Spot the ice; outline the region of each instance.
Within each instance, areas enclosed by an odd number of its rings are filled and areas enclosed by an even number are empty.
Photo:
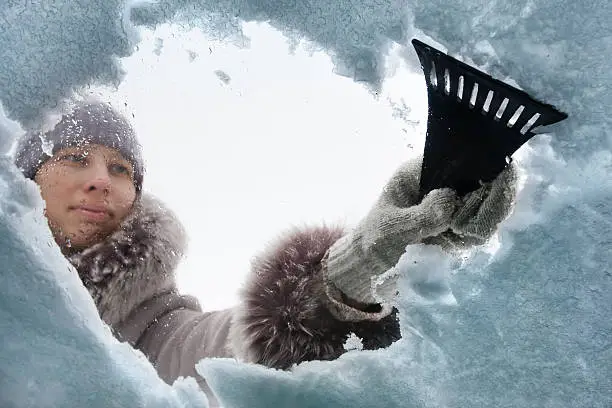
[[[0,156],[11,152],[16,138],[20,129],[19,123],[8,118],[6,113],[2,104],[0,102]]]
[[[8,408],[35,407],[123,407],[127,406],[168,407],[207,407],[206,399],[193,379],[178,381],[172,388],[157,377],[154,369],[142,354],[133,350],[129,345],[116,341],[109,330],[100,320],[92,300],[80,281],[77,274],[64,258],[53,241],[42,212],[43,204],[35,184],[25,179],[6,157],[0,157],[0,264],[2,268],[0,276],[0,331],[2,339],[2,351],[0,355],[0,406]]]
[[[0,71],[0,96],[10,117],[26,123],[37,121],[44,108],[54,107],[63,96],[69,95],[75,86],[86,86],[94,80],[106,83],[117,83],[122,76],[116,58],[131,54],[135,38],[129,27],[120,17],[124,2],[117,0],[96,0],[88,3],[88,8],[76,7],[68,1],[57,2],[52,5],[41,2],[30,3],[10,1],[3,4],[0,14],[0,43],[4,51]]]
[[[133,8],[133,23],[153,26],[172,18],[197,26],[218,37],[249,44],[241,35],[240,19],[266,21],[297,39],[306,37],[334,55],[337,71],[377,90],[386,73],[381,62],[393,41],[403,43],[405,58],[413,72],[421,70],[407,40],[415,35],[520,86],[571,115],[549,135],[539,135],[516,154],[523,177],[516,209],[490,245],[449,262],[433,276],[426,269],[441,259],[422,251],[416,267],[408,253],[398,266],[405,274],[400,281],[403,339],[383,351],[351,351],[335,362],[306,362],[289,374],[227,360],[204,360],[197,366],[227,407],[492,407],[612,407],[612,250],[612,122],[610,118],[612,73],[607,64],[612,51],[612,3],[602,0],[589,2],[529,0],[474,2],[469,1],[325,2],[174,1],[159,1],[128,6],[116,1],[99,0],[84,11],[65,2],[49,10],[42,4],[11,3],[0,12],[0,47],[4,52],[0,72],[0,99],[9,118],[31,123],[75,87],[97,82],[115,83],[122,77],[114,58],[129,55],[136,39],[134,26],[121,12]],[[0,353],[0,406],[205,406],[193,382],[180,382],[173,388],[162,383],[142,357],[114,340],[97,318],[92,302],[45,232],[40,200],[33,189],[4,158],[0,165],[0,317],[3,349]],[[0,149],[6,153],[12,136],[0,131]]]

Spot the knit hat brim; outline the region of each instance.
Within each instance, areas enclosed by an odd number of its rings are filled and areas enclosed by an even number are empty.
[[[97,144],[118,150],[132,165],[134,169],[134,182],[137,192],[141,193],[144,174],[144,166],[142,156],[142,149],[136,137],[135,131],[126,119],[105,103],[97,103],[80,106],[68,114],[62,116],[61,120],[49,131],[30,131],[18,142],[15,158],[15,164],[27,178],[33,179],[42,165],[56,153],[63,148],[81,146],[88,144]]]

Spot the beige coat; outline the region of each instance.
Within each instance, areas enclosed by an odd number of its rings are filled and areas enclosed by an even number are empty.
[[[204,380],[195,371],[195,364],[204,357],[232,357],[285,370],[297,363],[310,360],[331,360],[344,353],[344,343],[350,334],[354,333],[361,338],[365,349],[385,348],[400,337],[399,325],[395,311],[387,316],[380,314],[376,305],[360,308],[364,321],[348,322],[336,319],[331,312],[321,276],[321,261],[326,251],[343,233],[340,229],[323,227],[289,231],[256,259],[243,290],[240,304],[233,308],[203,313],[196,299],[178,293],[173,272],[185,251],[186,241],[183,227],[174,215],[153,197],[144,194],[120,229],[104,241],[70,257],[96,304],[102,319],[108,324],[119,339],[126,341],[145,354],[165,381],[170,383],[180,376],[193,376],[207,392],[214,407],[216,401]],[[213,280],[215,271],[205,271]]]

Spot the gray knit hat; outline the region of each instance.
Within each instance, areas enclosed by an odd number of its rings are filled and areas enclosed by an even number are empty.
[[[40,168],[52,155],[63,148],[79,146],[84,144],[93,143],[116,149],[131,163],[134,169],[134,182],[137,192],[141,192],[144,173],[144,166],[142,156],[141,147],[137,140],[135,132],[127,120],[105,103],[96,103],[80,106],[62,117],[52,130],[45,133],[38,131],[28,132],[18,143],[15,155],[15,164],[27,178],[33,179]]]

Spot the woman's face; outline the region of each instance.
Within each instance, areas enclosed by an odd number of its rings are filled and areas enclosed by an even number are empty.
[[[136,197],[136,191],[133,179],[133,166],[117,150],[96,144],[87,144],[82,146],[65,148],[59,151],[42,166],[35,176],[35,181],[40,187],[42,196],[46,203],[45,213],[56,242],[66,252],[83,249],[99,242],[118,229],[120,224],[129,213]]]

